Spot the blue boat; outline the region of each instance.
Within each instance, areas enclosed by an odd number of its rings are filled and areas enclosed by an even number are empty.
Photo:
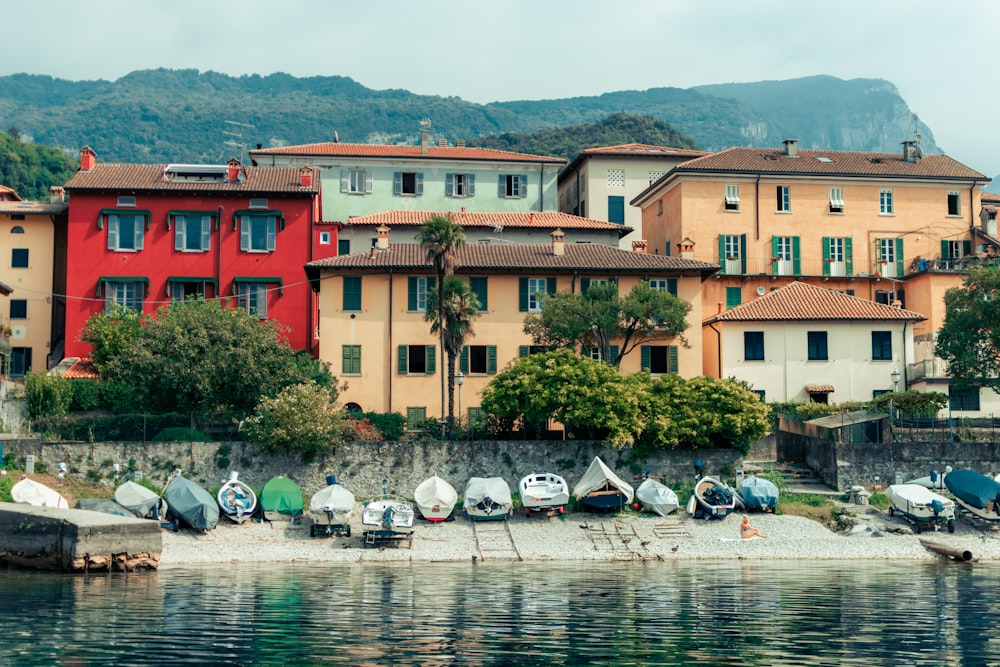
[[[947,489],[951,492],[959,506],[978,519],[991,522],[1000,522],[1000,483],[990,477],[971,470],[964,469],[950,471],[945,477],[944,482]]]
[[[616,475],[599,457],[595,457],[589,467],[575,487],[573,493],[578,505],[582,508],[591,511],[620,511],[632,503],[634,496],[634,488]]]
[[[769,480],[751,475],[744,479],[740,485],[739,492],[746,509],[750,511],[774,511],[778,503],[779,497],[779,488]]]

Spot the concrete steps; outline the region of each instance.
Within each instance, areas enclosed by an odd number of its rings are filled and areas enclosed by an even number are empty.
[[[800,464],[782,463],[771,461],[744,461],[743,467],[745,474],[758,473],[765,471],[776,470],[781,474],[785,482],[784,491],[788,493],[803,494],[811,494],[835,497],[843,496],[843,493],[829,487],[808,467]]]

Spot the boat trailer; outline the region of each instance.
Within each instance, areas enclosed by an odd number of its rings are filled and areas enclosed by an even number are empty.
[[[367,530],[362,533],[362,543],[365,548],[371,548],[376,546],[393,545],[397,546],[405,541],[407,548],[412,548],[413,531],[402,531],[383,529],[376,530]]]

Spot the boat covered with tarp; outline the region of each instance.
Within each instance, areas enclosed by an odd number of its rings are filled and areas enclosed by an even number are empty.
[[[588,510],[604,511],[621,509],[631,504],[634,497],[634,490],[632,486],[617,476],[603,461],[600,457],[595,457],[581,479],[574,488],[573,495],[579,505]]]
[[[418,485],[414,492],[414,502],[421,516],[428,521],[444,521],[450,518],[458,497],[457,492],[452,485],[438,476],[434,475]]]
[[[284,476],[278,476],[269,480],[261,490],[258,500],[259,504],[262,509],[264,518],[270,521],[290,521],[301,515],[304,509],[304,498],[300,488],[292,479]]]
[[[133,481],[127,480],[116,488],[114,495],[115,501],[134,515],[140,518],[162,521],[166,519],[168,507],[167,503],[162,497],[152,490]]]
[[[311,496],[309,507],[309,513],[313,523],[310,529],[312,536],[321,535],[342,535],[351,536],[350,520],[355,506],[355,495],[344,486],[336,482],[336,476],[329,475],[326,479],[328,485]]]
[[[10,492],[13,502],[29,504],[34,506],[69,509],[69,503],[63,496],[53,489],[25,477],[13,485]]]
[[[168,517],[193,529],[204,531],[213,530],[217,525],[220,512],[219,504],[208,491],[182,476],[178,471],[169,480],[162,494],[168,505]]]
[[[958,505],[975,517],[981,520],[993,522],[1000,521],[1000,483],[990,477],[972,470],[962,469],[949,472],[945,477],[945,485],[954,497]]]
[[[507,482],[502,477],[471,477],[466,486],[464,498],[463,511],[468,518],[474,521],[499,520],[506,520],[513,509],[513,502],[511,490]]]
[[[131,518],[135,518],[134,514],[113,500],[98,498],[82,498],[77,501],[75,508],[80,509],[118,516],[122,516]]]
[[[750,511],[774,511],[779,501],[779,489],[774,483],[767,479],[753,475],[749,475],[740,483],[738,491],[746,509]]]
[[[657,480],[650,478],[646,478],[635,491],[635,498],[646,511],[655,513],[664,517],[678,509],[679,501],[675,492]]]

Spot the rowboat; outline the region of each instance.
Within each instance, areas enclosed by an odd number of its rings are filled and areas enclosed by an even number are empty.
[[[69,505],[66,499],[55,490],[25,477],[12,486],[10,491],[13,502],[18,503],[23,503],[35,506],[68,509]]]
[[[414,500],[420,514],[425,520],[434,522],[448,520],[451,516],[458,496],[456,491],[452,485],[435,475],[418,485],[414,492]]]
[[[184,478],[178,469],[168,481],[162,492],[163,497],[169,506],[168,516],[196,530],[206,531],[214,529],[217,525],[220,511],[219,503],[207,491],[188,479]]]
[[[652,478],[646,478],[635,491],[635,498],[646,511],[652,512],[664,517],[678,509],[679,505],[678,498],[675,492],[660,482]]]
[[[724,519],[732,513],[736,505],[735,494],[732,489],[717,479],[705,476],[696,483],[692,498],[687,507],[689,512],[696,518],[715,519]]]
[[[231,520],[237,523],[241,523],[251,518],[257,506],[257,495],[250,486],[239,480],[237,472],[231,472],[229,478],[220,488],[217,494],[217,500],[222,513]]]
[[[528,517],[534,512],[554,510],[562,513],[564,507],[569,501],[568,485],[563,477],[555,474],[546,472],[529,474],[521,479],[518,486],[523,506]]]
[[[584,508],[593,511],[619,510],[631,504],[634,497],[634,491],[633,487],[618,477],[599,457],[595,457],[581,479],[574,488],[573,494],[578,504]]]

